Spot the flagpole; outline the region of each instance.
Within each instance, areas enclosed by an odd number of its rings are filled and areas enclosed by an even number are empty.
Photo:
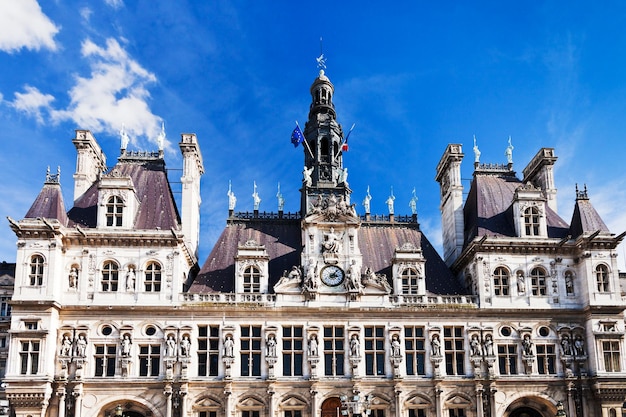
[[[355,124],[354,122],[345,138],[345,139],[342,143],[337,154],[334,158],[335,160],[341,155],[343,151],[343,146],[348,143],[347,142],[350,135],[355,126]]]
[[[311,150],[305,137],[304,137],[304,133],[300,127],[298,122],[297,120],[295,121],[297,126],[300,130],[301,131],[304,138],[305,139],[303,141],[312,159],[316,159],[315,158]]]

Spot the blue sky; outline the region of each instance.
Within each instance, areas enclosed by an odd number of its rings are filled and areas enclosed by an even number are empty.
[[[434,180],[436,165],[448,143],[463,143],[466,155],[462,174],[467,191],[472,171],[472,137],[476,134],[482,162],[504,163],[508,136],[512,137],[514,166],[519,173],[540,147],[555,147],[558,158],[556,170],[560,215],[569,223],[574,204],[574,184],[587,184],[591,200],[614,233],[626,231],[626,137],[626,3],[611,0],[595,6],[583,1],[507,2],[399,2],[385,8],[380,2],[210,1],[78,1],[0,0],[0,175],[0,214],[21,220],[43,184],[47,166],[60,168],[66,206],[71,207],[76,153],[71,142],[75,128],[91,129],[113,165],[120,151],[119,130],[123,124],[131,137],[130,149],[154,151],[161,122],[167,133],[166,158],[172,181],[178,181],[182,162],[177,149],[181,132],[197,133],[205,161],[200,258],[202,263],[225,223],[229,180],[238,199],[237,211],[252,210],[253,181],[257,182],[262,210],[277,211],[276,190],[279,181],[287,211],[298,211],[304,149],[294,149],[288,140],[295,121],[306,122],[310,100],[309,88],[317,73],[315,58],[320,54],[320,36],[327,61],[327,74],[334,84],[337,115],[346,130],[356,122],[344,160],[358,212],[369,184],[372,196],[372,213],[387,213],[385,202],[393,186],[396,214],[408,214],[412,189],[417,189],[419,221],[430,240],[439,247],[441,240],[438,186]],[[15,261],[15,238],[5,221],[0,238],[0,260]],[[624,248],[619,261],[624,270]]]

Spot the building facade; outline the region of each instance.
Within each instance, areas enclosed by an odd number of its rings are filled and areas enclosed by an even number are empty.
[[[510,157],[507,164],[481,164],[475,152],[473,178],[466,200],[459,173],[463,155],[461,144],[448,145],[437,168],[436,179],[440,185],[444,249],[443,259],[420,230],[417,215],[395,216],[392,197],[387,201],[389,214],[372,215],[366,196],[363,213],[356,213],[342,157],[345,141],[333,102],[334,87],[322,70],[310,88],[312,100],[307,124],[291,138],[305,152],[300,212],[294,213],[274,213],[239,213],[231,191],[226,226],[206,261],[198,261],[200,180],[205,168],[196,135],[182,134],[180,144],[183,161],[181,208],[175,206],[162,152],[129,152],[122,137],[122,150],[113,169],[106,170],[106,157],[90,131],[77,130],[73,142],[77,151],[73,206],[66,212],[57,175],[48,173],[44,186],[23,220],[8,219],[18,244],[5,389],[15,417],[327,417],[372,414],[378,417],[478,417],[619,416],[626,396],[624,302],[621,296],[616,247],[624,236],[612,234],[593,207],[585,189],[577,191],[574,213],[569,223],[558,215],[553,169],[556,159],[553,148],[541,148],[518,179]]]

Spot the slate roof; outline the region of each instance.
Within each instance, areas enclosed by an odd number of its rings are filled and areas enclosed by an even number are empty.
[[[226,226],[200,271],[189,289],[190,293],[235,292],[235,258],[238,246],[251,239],[264,246],[269,256],[269,286],[270,292],[286,270],[290,270],[293,265],[300,265],[302,248],[300,220],[276,220],[261,219],[248,221],[232,221]],[[363,268],[371,267],[374,272],[386,274],[391,279],[391,263],[395,249],[408,242],[421,249],[426,260],[425,270],[427,291],[433,294],[461,294],[465,293],[427,238],[414,226],[386,223],[388,224],[365,224],[360,227],[358,239],[363,259]]]
[[[585,233],[592,233],[598,231],[607,233],[611,233],[608,228],[591,203],[587,198],[577,198],[570,226],[570,235],[575,238]]]
[[[471,187],[464,208],[465,244],[469,243],[475,236],[483,236],[516,237],[512,206],[515,190],[523,184],[512,172],[486,173],[475,172]],[[548,229],[548,237],[555,238],[564,238],[569,232],[569,225],[555,212],[546,205],[546,217]]]
[[[68,225],[68,220],[60,185],[58,182],[50,182],[46,181],[37,197],[24,217],[34,219],[39,218],[56,219],[64,226]]]
[[[180,217],[167,176],[163,159],[159,158],[120,158],[117,164],[110,170],[108,175],[115,171],[115,175],[129,176],[132,180],[139,203],[137,214],[134,220],[133,229],[153,230],[159,228],[165,230],[172,228],[178,229],[180,224]],[[77,225],[90,228],[95,228],[97,224],[98,182],[97,180],[85,193],[76,200],[74,206],[68,213],[70,226]]]

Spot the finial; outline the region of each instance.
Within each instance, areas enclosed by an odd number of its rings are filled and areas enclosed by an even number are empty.
[[[121,129],[119,133],[120,135],[120,139],[121,145],[120,143],[121,150],[122,152],[126,150],[128,146],[129,141],[129,137],[125,130],[125,125],[123,124]]]
[[[513,163],[512,152],[514,148],[511,142],[511,136],[509,136],[508,141],[508,145],[505,151],[505,154],[507,158],[507,162],[508,164],[512,164]]]
[[[409,206],[411,209],[412,214],[417,214],[416,204],[418,200],[418,198],[416,194],[416,190],[414,187],[412,193],[412,198],[410,199]]]
[[[278,183],[277,193],[276,195],[278,202],[278,209],[279,211],[283,211],[284,207],[284,199],[282,194],[280,190],[280,183]]]
[[[252,195],[254,203],[254,210],[257,211],[258,211],[261,200],[257,191],[257,188],[256,181],[254,181],[253,186],[253,193]]]
[[[320,38],[320,56],[316,58],[317,64],[317,66],[320,70],[320,75],[324,74],[323,73],[326,68],[326,58],[324,57],[323,50],[323,41],[321,36]]]
[[[365,213],[368,214],[370,213],[370,202],[372,198],[372,197],[370,194],[370,188],[368,184],[366,195],[363,201],[363,205],[365,209]]]
[[[50,172],[50,168],[48,165],[46,173],[46,178],[45,182],[48,183],[60,183],[60,166],[57,166],[57,173],[55,174],[51,174]]]
[[[232,191],[232,184],[230,180],[229,181],[229,187],[227,195],[228,197],[229,207],[229,211],[233,211],[235,208],[236,204],[236,200],[237,200],[235,195]]]
[[[389,214],[392,215],[394,214],[394,203],[395,197],[393,193],[393,187],[391,187],[391,190],[390,195],[386,201],[386,202],[388,206]]]
[[[479,161],[481,153],[477,145],[476,137],[474,134],[473,139],[474,144],[473,149],[473,150],[475,157],[474,163],[479,163]]]
[[[162,151],[164,148],[164,144],[166,136],[164,124],[164,122],[162,122],[161,130],[157,138],[158,148],[159,151]]]

